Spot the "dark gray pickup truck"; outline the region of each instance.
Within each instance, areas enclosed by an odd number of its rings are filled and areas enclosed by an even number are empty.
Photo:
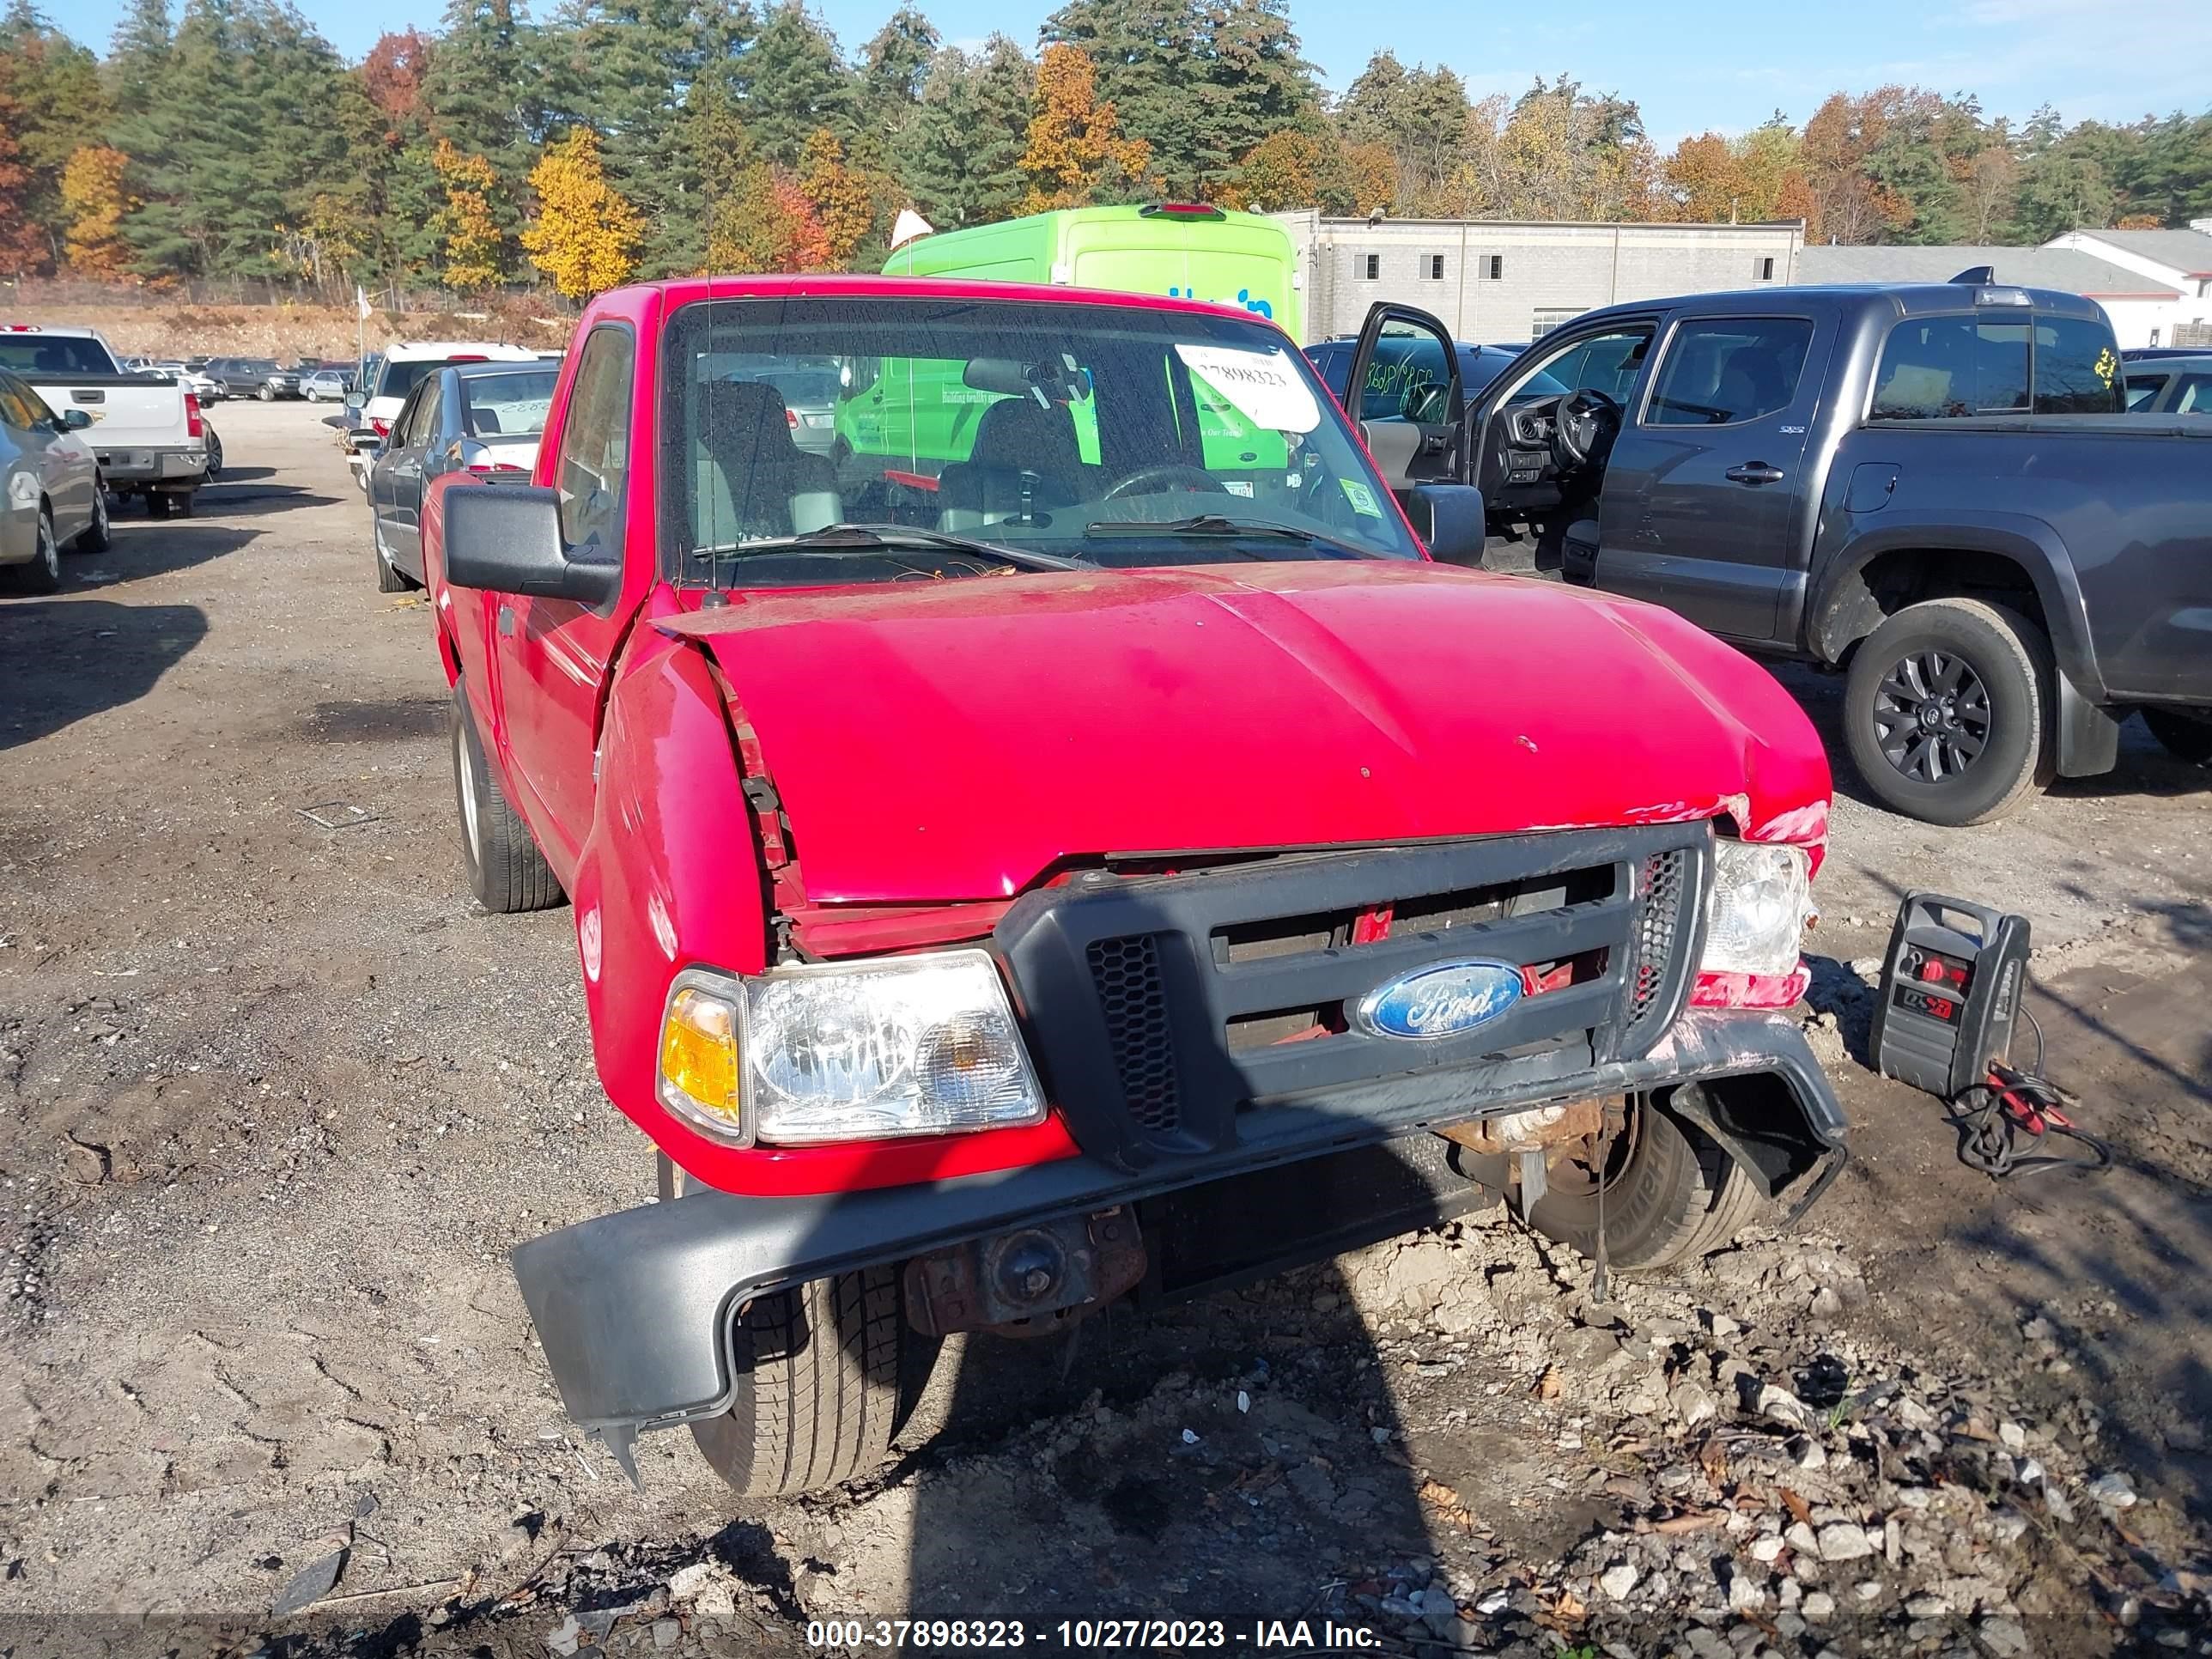
[[[1480,485],[1492,526],[1533,528],[1540,562],[1574,582],[1656,602],[1747,648],[1846,668],[1847,744],[1870,791],[1892,809],[1936,823],[1963,824],[1998,817],[2051,776],[2097,775],[2115,764],[2118,723],[2137,709],[2168,749],[2193,762],[2212,758],[2212,421],[2125,412],[2123,365],[2104,313],[2083,297],[1962,280],[1950,284],[1886,288],[1787,288],[1657,301],[1595,311],[1546,336],[1465,405],[1442,324],[1401,307],[1369,336],[1437,369],[1400,422],[1369,421],[1370,442],[1397,483],[1460,480]]]

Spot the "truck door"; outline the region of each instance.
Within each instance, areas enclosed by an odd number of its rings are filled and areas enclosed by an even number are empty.
[[[1627,410],[1606,470],[1600,519],[1597,586],[1661,604],[1717,634],[1756,642],[1775,637],[1782,594],[1805,563],[1820,497],[1805,474],[1808,434],[1820,400],[1832,327],[1807,314],[1684,317],[1666,333],[1642,404]]]
[[[1432,315],[1410,307],[1380,301],[1372,307],[1359,334],[1346,380],[1345,411],[1357,422],[1376,466],[1394,491],[1425,483],[1454,482],[1458,478],[1465,422],[1464,389],[1457,352],[1448,329]]]
[[[499,593],[495,619],[505,744],[514,758],[507,779],[534,795],[526,814],[557,874],[566,882],[592,822],[596,789],[594,755],[600,696],[627,618],[622,605],[603,618],[571,599]],[[568,546],[624,551],[627,538],[630,441],[633,428],[635,338],[628,326],[608,323],[594,329],[583,346],[562,415],[550,480],[558,493],[562,537]]]

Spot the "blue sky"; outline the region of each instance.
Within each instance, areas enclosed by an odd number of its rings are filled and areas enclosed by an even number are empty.
[[[1533,76],[1571,73],[1595,88],[1618,91],[1640,102],[1653,137],[1664,143],[1710,128],[1733,132],[1757,125],[1778,106],[1801,121],[1829,91],[1901,82],[1977,93],[1990,112],[2021,118],[2049,101],[2069,118],[2131,119],[2143,113],[2212,108],[2212,0],[1676,0],[1662,4],[1613,0],[1539,8],[1535,21],[1503,22],[1500,8],[1450,0],[1370,8],[1323,0],[1291,0],[1306,51],[1331,86],[1341,90],[1373,51],[1388,46],[1406,61],[1446,62],[1478,93],[1523,90]],[[358,58],[384,29],[434,26],[443,0],[298,0],[303,10],[348,58]],[[970,42],[998,27],[1033,46],[1036,25],[1052,6],[1027,0],[920,0],[949,41]],[[43,9],[85,42],[102,50],[122,9],[120,0],[43,0]],[[873,33],[896,0],[817,0],[817,9],[849,49]]]

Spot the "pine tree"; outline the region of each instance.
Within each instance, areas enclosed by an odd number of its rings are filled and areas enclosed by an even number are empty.
[[[513,0],[448,0],[443,26],[431,54],[423,87],[429,138],[450,143],[459,154],[483,158],[492,175],[482,189],[485,209],[504,240],[520,229],[526,177],[544,130],[546,73],[539,55],[540,39],[521,17]]]
[[[923,14],[903,3],[861,49],[858,74],[857,100],[859,125],[889,153],[896,149],[918,115],[922,90],[939,49],[940,34]]]
[[[1027,185],[1021,172],[1036,69],[1012,40],[994,34],[978,57],[950,49],[939,53],[926,80],[915,120],[894,156],[897,174],[917,210],[937,228],[950,228],[997,220],[1018,211]]]
[[[769,14],[743,62],[746,95],[744,118],[762,156],[789,167],[797,165],[808,137],[824,127],[842,140],[854,136],[854,85],[833,36],[795,0],[785,0]]]
[[[169,0],[131,0],[130,6],[118,22],[111,40],[108,57],[103,67],[110,95],[118,109],[145,107],[153,82],[168,56],[173,34]]]

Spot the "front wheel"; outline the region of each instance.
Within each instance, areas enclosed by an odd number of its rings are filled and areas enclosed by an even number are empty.
[[[451,740],[465,870],[471,893],[489,912],[508,914],[544,909],[562,902],[565,895],[524,823],[508,804],[486,757],[461,685],[455,685],[451,715]]]
[[[61,580],[59,548],[50,514],[43,507],[40,508],[35,530],[34,554],[31,562],[13,567],[14,584],[19,591],[37,594],[50,594],[58,590]]]
[[[259,400],[264,403],[273,401],[275,395],[271,389],[264,386],[258,389],[256,395]]]
[[[2034,623],[2008,608],[1977,600],[1947,597],[1909,605],[1888,618],[1860,645],[1847,677],[1843,707],[1847,748],[1870,793],[1890,810],[1929,823],[1963,827],[2007,815],[2045,779],[2054,670],[2049,640]]]
[[[907,1348],[920,1342],[904,1320],[899,1269],[878,1266],[757,1298],[735,1320],[732,1362],[738,1375],[736,1399],[728,1413],[691,1425],[695,1443],[716,1473],[743,1496],[762,1497],[815,1490],[867,1474],[884,1462],[908,1397],[901,1382]]]
[[[104,482],[96,481],[94,495],[94,512],[91,522],[78,536],[74,544],[74,551],[82,554],[98,554],[108,550],[112,544],[106,492]]]
[[[1764,1201],[1748,1177],[1723,1151],[1697,1130],[1639,1097],[1629,1100],[1620,1127],[1559,1147],[1547,1160],[1546,1195],[1530,1208],[1527,1218],[1532,1227],[1594,1259],[1597,1254],[1601,1186],[1603,1190],[1603,1223],[1608,1264],[1623,1271],[1657,1271],[1688,1262],[1726,1247],[1759,1211]]]

